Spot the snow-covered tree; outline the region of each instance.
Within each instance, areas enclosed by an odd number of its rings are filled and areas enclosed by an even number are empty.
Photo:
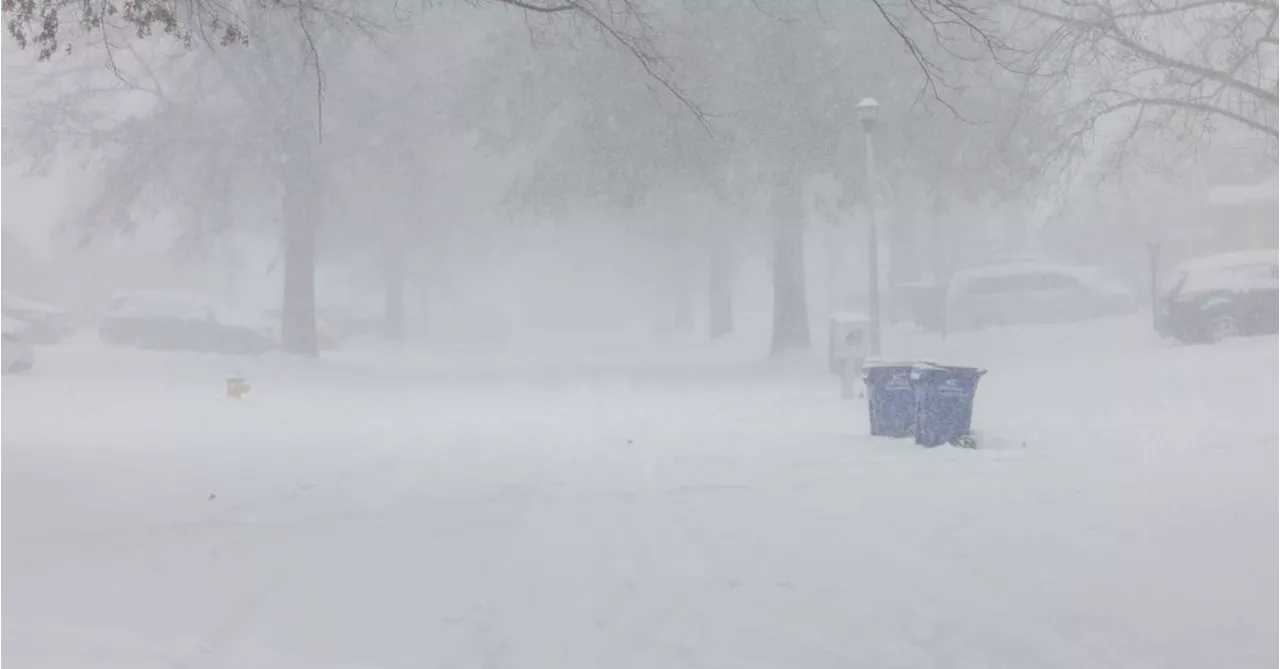
[[[263,234],[279,234],[284,278],[281,341],[284,351],[312,356],[317,352],[314,313],[316,233],[326,207],[323,143],[321,52],[338,53],[342,27],[262,15],[250,27],[256,38],[253,49],[235,44],[224,49],[176,49],[170,44],[146,51],[132,43],[110,53],[109,75],[90,67],[103,56],[95,52],[65,57],[38,74],[19,105],[6,150],[7,157],[33,158],[38,165],[67,148],[84,150],[96,160],[101,182],[80,219],[85,230],[128,232],[139,218],[160,209],[178,226],[181,241],[193,247],[233,226],[256,226]],[[242,221],[247,210],[255,220]]]
[[[1034,75],[1029,84],[1036,90],[1059,90],[1066,103],[1059,122],[1066,134],[1063,150],[1076,151],[1096,138],[1112,146],[1117,158],[1134,154],[1165,166],[1200,146],[1217,129],[1235,124],[1256,134],[1259,153],[1269,153],[1274,163],[1277,132],[1276,24],[1280,11],[1275,0],[1021,0],[1017,5],[1016,35],[1022,52],[1013,62],[1014,68]]]
[[[538,156],[512,190],[513,199],[527,207],[557,207],[576,197],[624,204],[667,196],[672,184],[702,189],[732,208],[748,201],[755,192],[767,194],[772,230],[774,303],[773,350],[809,347],[804,256],[805,186],[815,175],[834,175],[844,186],[843,206],[865,203],[867,188],[861,157],[862,135],[854,107],[861,97],[876,96],[889,111],[880,128],[883,183],[876,187],[897,201],[1016,193],[1039,174],[1034,167],[1050,135],[1040,129],[1041,109],[993,59],[944,67],[923,59],[930,53],[884,22],[874,5],[817,10],[780,3],[747,6],[713,1],[661,15],[658,48],[671,55],[674,70],[705,117],[690,115],[678,102],[645,87],[634,63],[557,35],[540,35],[546,48],[537,49],[513,41],[487,65],[476,86],[486,138],[505,150],[516,144]],[[729,321],[723,273],[716,271],[708,293],[719,320]],[[708,246],[709,267],[723,269],[722,244]],[[468,106],[467,123],[477,118]]]

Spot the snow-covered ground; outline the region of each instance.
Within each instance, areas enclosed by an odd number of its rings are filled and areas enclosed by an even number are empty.
[[[839,400],[838,384],[815,358],[766,363],[729,353],[675,352],[645,359],[523,360],[509,357],[460,360],[340,353],[317,363],[158,354],[103,349],[89,340],[40,351],[33,374],[3,380],[3,659],[18,667],[408,668],[415,667],[607,668],[1092,667],[1138,668],[1273,667],[1277,662],[1277,338],[1268,336],[1211,347],[1179,347],[1155,342],[1138,318],[1076,325],[983,332],[943,340],[891,334],[890,354],[988,366],[974,420],[985,448],[971,452],[868,437],[864,403]],[[254,387],[242,402],[223,397],[224,377],[242,373]]]

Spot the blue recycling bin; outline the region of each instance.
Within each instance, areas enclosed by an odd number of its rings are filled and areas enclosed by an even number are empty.
[[[901,438],[910,437],[916,425],[916,392],[912,380],[913,362],[890,362],[868,361],[863,365],[862,376],[867,390],[871,435]]]
[[[928,363],[918,363],[911,372],[916,410],[914,432],[917,444],[931,448],[948,443],[960,443],[970,435],[976,385],[986,370],[977,368],[939,365]]]

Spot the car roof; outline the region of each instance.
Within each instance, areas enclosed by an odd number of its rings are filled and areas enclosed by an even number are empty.
[[[22,321],[3,314],[2,321],[3,333],[15,333],[19,332],[26,327],[26,324]]]
[[[120,298],[172,299],[203,300],[205,299],[198,294],[179,291],[167,290],[144,289],[141,290],[126,291],[114,294],[112,299]]]
[[[953,280],[969,280],[982,277],[998,277],[1046,272],[1066,274],[1076,276],[1105,274],[1104,270],[1099,267],[1083,265],[1071,265],[1040,261],[1033,262],[1010,262],[971,268],[960,271],[954,275]]]
[[[1270,264],[1276,264],[1280,259],[1280,250],[1274,249],[1256,249],[1218,254],[1196,258],[1178,265],[1176,269],[1181,272],[1208,271],[1249,265]]]
[[[1041,256],[1026,254],[1004,254],[990,257],[979,263],[968,266],[964,269],[981,269],[993,266],[1002,266],[1014,264],[1056,264],[1051,261]]]
[[[4,307],[20,311],[36,312],[50,314],[59,314],[63,311],[56,306],[24,298],[8,291],[3,291],[0,301]]]
[[[970,269],[958,272],[953,276],[949,291],[953,292],[966,290],[970,282],[979,279],[1008,277],[1039,274],[1055,274],[1072,277],[1080,283],[1106,293],[1120,295],[1129,295],[1131,290],[1101,267],[1090,265],[1073,265],[1044,261],[1034,262],[1013,262]]]

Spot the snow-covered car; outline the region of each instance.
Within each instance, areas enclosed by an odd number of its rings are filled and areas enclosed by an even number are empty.
[[[45,345],[55,344],[74,334],[75,329],[65,312],[58,307],[19,296],[6,290],[0,297],[0,309],[5,317],[15,319],[25,324],[23,335],[28,344]]]
[[[323,350],[331,350],[337,348],[338,342],[332,327],[324,316],[320,313],[316,313],[315,321],[318,349]],[[283,311],[278,309],[263,311],[264,328],[267,333],[278,341],[282,327]]]
[[[1280,329],[1280,255],[1277,250],[1251,250],[1209,256],[1191,260],[1176,267],[1166,282],[1157,303],[1156,325],[1160,334],[1188,343],[1214,343],[1231,337],[1277,333]]]
[[[322,317],[335,339],[342,340],[371,335],[382,335],[385,331],[385,312],[380,308],[367,304],[354,303],[340,306],[327,306],[318,310],[318,317]]]
[[[30,370],[34,364],[34,347],[26,338],[27,324],[4,315],[3,320],[3,340],[2,344],[3,362],[3,374],[21,373]]]
[[[276,342],[256,320],[239,317],[229,311],[217,309],[201,296],[165,291],[137,291],[117,295],[110,300],[107,314],[99,330],[99,338],[108,344],[148,349],[196,351],[256,355],[276,349]]]
[[[1008,262],[965,270],[956,274],[949,285],[946,297],[947,327],[953,331],[971,330],[994,326],[1075,322],[1095,318],[1132,313],[1138,309],[1138,301],[1130,289],[1100,268],[1043,262]]]

